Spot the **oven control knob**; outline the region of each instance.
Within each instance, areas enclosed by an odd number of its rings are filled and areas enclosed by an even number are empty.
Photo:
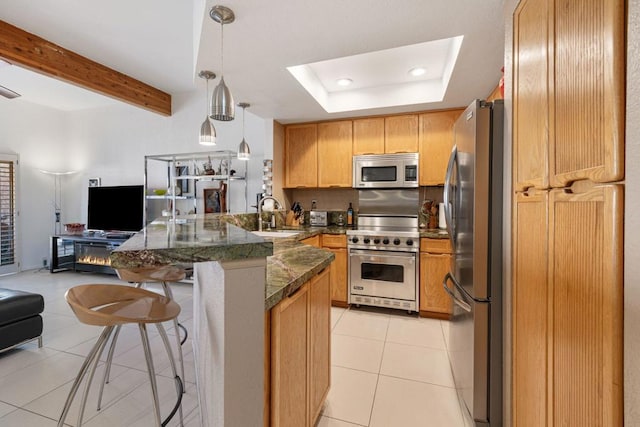
[[[363,241],[366,245],[367,244],[370,242],[370,239],[367,237],[365,237]]]
[[[414,242],[412,241],[414,240],[408,239],[406,242],[407,245],[412,246]]]
[[[394,244],[395,245],[399,245],[401,243],[400,239],[396,238],[396,240],[395,238],[393,242]]]
[[[357,243],[359,241],[358,237],[353,237],[352,240],[353,243]]]
[[[380,243],[380,239],[379,238],[375,238],[374,240],[374,244],[378,244]]]
[[[389,240],[390,239],[387,238],[383,239],[383,243],[384,245],[388,245],[389,244]]]

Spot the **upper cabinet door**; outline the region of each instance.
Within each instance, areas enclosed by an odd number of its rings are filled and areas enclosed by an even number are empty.
[[[385,120],[382,116],[377,118],[359,119],[353,121],[353,155],[374,154],[384,154],[385,150]]]
[[[352,121],[343,121],[323,123],[318,124],[318,187],[352,187]]]
[[[420,164],[419,168],[420,172],[419,182],[421,186],[443,185],[448,161],[453,144],[453,125],[463,110],[455,110],[421,114],[419,117],[419,152]]]
[[[587,179],[597,182],[614,182],[622,179],[624,175],[624,143],[625,97],[624,93],[625,77],[625,0],[591,0],[587,1],[555,0],[554,19],[555,23],[554,80],[554,96],[550,98],[554,138],[550,139],[549,155],[551,187],[562,187],[576,180]]]
[[[542,189],[549,189],[548,160],[549,116],[549,83],[550,57],[549,53],[551,33],[547,0],[522,0],[514,13],[514,37],[513,110],[513,170],[514,190],[519,191],[532,187]]]
[[[385,153],[414,153],[418,152],[418,116],[414,114],[412,115],[406,115],[385,117]]]
[[[317,161],[318,157],[317,152],[317,124],[307,124],[303,125],[295,125],[287,126],[285,140],[285,188],[310,187],[317,187]]]

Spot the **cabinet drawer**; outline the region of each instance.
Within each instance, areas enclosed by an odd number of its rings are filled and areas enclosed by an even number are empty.
[[[346,248],[346,235],[338,235],[322,234],[322,247],[339,248]]]
[[[440,253],[451,253],[451,245],[449,239],[441,239],[421,238],[420,249],[421,252]]]

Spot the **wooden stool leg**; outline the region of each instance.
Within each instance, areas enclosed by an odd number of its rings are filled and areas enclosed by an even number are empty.
[[[139,327],[148,370],[149,377],[151,385],[152,396],[154,405],[154,413],[157,427],[162,427],[162,423],[160,413],[159,400],[155,376],[155,372],[152,355],[150,347],[146,325],[140,322]]]
[[[181,404],[182,397],[181,395],[184,391],[184,380],[180,380],[178,376],[176,367],[175,362],[169,341],[165,329],[161,323],[157,323],[156,325],[163,342],[169,358],[170,364],[174,378],[178,378],[179,383],[176,382],[176,390],[178,394],[178,406],[180,421],[180,426],[183,427],[183,412]]]
[[[83,363],[69,393],[58,422],[58,427],[63,427],[68,412],[82,380],[86,374],[89,367],[94,358],[97,356],[99,350],[104,344],[110,335],[114,327],[112,326],[106,326],[103,330],[96,343]]]

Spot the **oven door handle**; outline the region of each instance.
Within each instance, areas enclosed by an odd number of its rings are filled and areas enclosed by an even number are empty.
[[[372,254],[371,251],[361,250],[356,250],[352,249],[349,254],[351,258],[355,256],[364,260],[373,261],[379,261],[383,259],[399,259],[411,262],[413,262],[416,257],[416,252],[398,252],[394,253],[384,252],[384,254]]]
[[[456,281],[449,271],[445,276],[442,284],[444,289],[451,298],[452,298],[453,302],[467,312],[471,313],[471,306],[457,297],[456,296],[447,285],[449,279],[456,287]]]

